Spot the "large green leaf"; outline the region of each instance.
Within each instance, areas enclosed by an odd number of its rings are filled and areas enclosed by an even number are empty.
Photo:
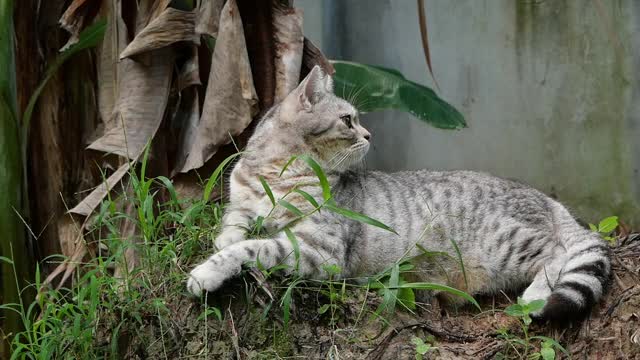
[[[362,112],[368,112],[387,109],[394,109],[407,112],[428,123],[438,128],[447,129],[459,129],[467,126],[463,116],[454,107],[443,100],[431,89],[408,80],[398,71],[381,67],[345,61],[331,61],[336,71],[333,77],[335,86],[335,94],[351,102]]]

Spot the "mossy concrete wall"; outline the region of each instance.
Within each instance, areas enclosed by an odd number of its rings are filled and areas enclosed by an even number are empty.
[[[572,208],[584,220],[593,221],[608,215],[619,215],[624,220],[640,227],[640,1],[541,0],[426,0],[426,8],[433,68],[443,98],[456,106],[466,117],[469,128],[459,131],[437,130],[405,114],[392,111],[367,115],[363,121],[373,134],[373,148],[368,158],[368,167],[390,170],[426,168],[439,169],[475,169],[522,180],[558,198]],[[329,56],[396,68],[415,81],[433,86],[422,51],[415,0],[323,0],[321,10],[315,0],[297,1],[305,8],[306,34],[319,42]]]

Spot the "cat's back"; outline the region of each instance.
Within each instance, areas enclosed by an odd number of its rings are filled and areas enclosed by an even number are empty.
[[[418,189],[427,189],[427,195],[429,191],[443,191],[446,197],[465,195],[466,192],[474,192],[481,197],[486,192],[495,197],[499,192],[503,193],[513,191],[529,191],[540,195],[538,191],[525,184],[512,180],[494,176],[488,173],[468,170],[460,170],[438,171],[422,169],[396,172],[370,171],[362,172],[351,172],[344,174],[341,178],[341,189],[353,187],[357,189],[364,189],[370,196],[372,192],[386,193],[391,192],[396,194],[408,192],[412,193]]]
[[[377,216],[392,223],[397,223],[404,219],[423,218],[442,215],[446,217],[453,216],[457,219],[508,217],[519,222],[538,224],[545,227],[551,223],[550,198],[537,190],[525,184],[491,175],[487,173],[464,170],[442,171],[422,170],[387,172],[377,171],[345,173],[337,187],[336,199],[345,206],[372,216]]]

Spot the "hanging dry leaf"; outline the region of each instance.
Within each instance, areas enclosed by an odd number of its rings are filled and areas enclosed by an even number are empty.
[[[168,7],[172,0],[138,0],[138,14],[137,12],[135,27],[136,25],[135,35],[139,34],[143,29],[155,19],[159,17]],[[120,1],[122,0],[115,0]]]
[[[61,239],[68,243],[68,246],[63,246],[63,251],[65,251],[66,259],[52,271],[42,283],[40,293],[47,287],[61,274],[63,274],[55,289],[60,289],[71,276],[76,268],[90,251],[83,234],[87,221],[80,222],[80,217],[69,214],[62,219],[59,225],[59,235]],[[73,250],[71,254],[66,253]]]
[[[200,104],[199,89],[194,85],[201,85],[200,76],[198,48],[194,46],[192,48],[192,56],[184,63],[179,71],[176,82],[178,90],[181,94],[176,112],[174,115],[172,123],[181,128],[181,130],[175,164],[171,174],[172,178],[183,167],[186,162],[188,155],[188,151],[193,147],[200,117]]]
[[[169,0],[154,1],[146,0],[141,2],[136,20],[137,27],[133,29],[128,28],[122,16],[122,0],[104,0],[102,3],[101,16],[108,19],[107,27],[98,58],[98,100],[101,116],[104,124],[103,133],[117,127],[117,118],[114,114],[116,102],[118,97],[119,79],[125,71],[125,62],[120,62],[119,57],[126,47],[130,31],[139,32],[154,15],[154,11],[158,15],[168,6]]]
[[[156,132],[163,118],[169,94],[173,64],[173,53],[171,48],[163,48],[149,53],[149,64],[144,64],[128,59],[123,60],[123,71],[119,76],[119,88],[118,99],[111,124],[115,125],[111,129],[107,128],[103,136],[89,145],[89,149],[115,154],[133,159],[137,157]]]
[[[302,61],[301,78],[304,78],[311,70],[316,65],[320,66],[324,73],[329,75],[333,75],[335,73],[335,69],[331,63],[317,47],[309,40],[306,37],[304,40],[304,52]]]
[[[125,48],[128,35],[127,28],[121,16],[121,5],[119,1],[105,0],[100,15],[108,19],[107,25],[97,61],[98,102],[100,114],[104,125],[103,130],[105,131],[114,128],[116,125],[110,122],[114,120],[113,114],[117,97],[118,81],[118,75],[121,71],[122,64],[120,64],[118,58],[120,53]],[[112,7],[116,2],[116,8]]]
[[[176,164],[171,175],[173,176],[181,169],[183,169],[187,161],[189,154],[189,149],[193,149],[197,138],[198,126],[200,119],[200,103],[197,89],[194,87],[184,91],[179,109],[176,115],[175,123],[180,124],[181,129],[180,140],[178,147],[178,152],[176,155]]]
[[[439,89],[439,87],[433,72],[428,39],[428,35],[426,14],[425,9],[424,0],[417,0],[418,12],[419,23],[422,43],[423,50],[428,69],[431,76],[437,89]]]
[[[126,28],[121,16],[121,4],[119,0],[114,0],[115,7],[107,7],[113,14],[108,33],[104,44],[100,71],[102,75],[99,80],[106,81],[99,88],[110,87],[110,91],[117,89],[117,101],[110,115],[109,102],[113,100],[111,92],[101,92],[101,112],[103,119],[111,119],[105,123],[105,133],[87,148],[119,155],[135,161],[139,158],[145,146],[155,135],[162,121],[168,100],[174,61],[172,49],[166,48],[150,51],[147,63],[140,63],[127,58],[118,64],[115,59],[121,46],[126,38]],[[86,216],[90,215],[108,193],[126,174],[130,166],[128,162],[123,165],[102,184],[92,191],[83,201],[69,212]],[[153,19],[149,14],[161,14],[168,4],[168,0],[157,1],[145,0],[140,5],[136,24],[145,24],[146,19]]]
[[[63,51],[67,49],[78,42],[80,33],[93,19],[97,15],[100,8],[100,1],[74,0],[67,8],[59,21],[60,26],[71,34],[70,38],[64,46],[59,51]]]
[[[120,59],[122,59],[153,50],[163,48],[177,42],[184,41],[190,41],[196,44],[199,44],[199,37],[195,32],[195,12],[183,11],[171,8],[167,8],[156,18],[151,21],[145,28],[140,31],[129,45],[124,50],[120,55]]]
[[[205,34],[213,37],[217,37],[221,10],[225,0],[201,0],[197,12],[196,25],[195,30],[197,34]]]
[[[203,112],[197,130],[194,135],[195,139],[185,142],[194,145],[185,151],[189,153],[186,162],[179,172],[184,172],[201,167],[217,151],[220,146],[231,142],[231,136],[239,135],[249,124],[257,111],[257,97],[253,82],[244,36],[243,28],[239,12],[235,0],[228,0],[221,13],[219,34],[213,54],[211,70],[203,108]]]
[[[120,181],[127,173],[130,167],[130,163],[128,162],[119,168],[104,182],[97,187],[77,205],[68,212],[87,217],[93,212],[106,196]]]
[[[275,78],[275,102],[279,102],[285,98],[299,83],[302,58],[304,37],[303,32],[303,14],[302,10],[277,5],[273,7],[273,18],[275,49],[275,67],[276,71]]]
[[[75,251],[77,243],[83,239],[83,228],[84,219],[80,216],[67,213],[62,216],[58,221],[58,232],[62,254],[67,258],[72,256]]]
[[[60,289],[65,283],[72,275],[77,266],[81,263],[82,260],[89,251],[88,248],[84,242],[84,240],[80,240],[76,246],[74,254],[69,258],[68,258],[53,271],[49,275],[42,283],[42,288],[44,288],[51,284],[55,278],[62,273],[63,274],[56,287],[56,289]]]
[[[144,63],[126,59],[122,60],[117,67],[117,99],[111,120],[107,122],[104,135],[93,143],[87,148],[115,154],[133,159],[138,157],[147,143],[153,138],[163,118],[167,103],[170,87],[173,64],[173,51],[168,48],[162,48],[148,53]],[[141,2],[136,21],[136,33],[140,33],[142,28],[162,13],[168,5],[168,0],[157,1],[146,0]]]
[[[177,89],[180,93],[185,89],[191,86],[198,85],[202,85],[200,77],[200,70],[198,50],[197,46],[191,46],[191,55],[188,60],[186,60],[179,70],[177,77]]]

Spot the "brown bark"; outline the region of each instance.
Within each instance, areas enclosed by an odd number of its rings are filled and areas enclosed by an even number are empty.
[[[73,206],[79,197],[76,192],[80,184],[90,179],[87,173],[91,166],[84,151],[85,141],[95,127],[97,120],[94,83],[94,59],[89,52],[77,55],[66,63],[56,76],[51,79],[39,99],[32,117],[27,154],[30,215],[27,220],[33,233],[37,236],[35,248],[37,259],[61,252],[58,233],[58,221],[68,206]],[[59,28],[58,22],[63,10],[64,1],[43,1],[38,12],[36,1],[17,1],[14,15],[16,28],[16,57],[19,113],[23,113],[33,92],[43,77],[47,64],[52,62],[59,54],[59,50],[65,43],[69,35]],[[34,14],[40,14],[36,23]]]
[[[275,82],[275,69],[274,62],[275,52],[273,44],[272,3],[270,1],[238,0],[238,6],[241,14],[249,57],[256,91],[259,99],[260,110],[262,114],[274,104]]]

